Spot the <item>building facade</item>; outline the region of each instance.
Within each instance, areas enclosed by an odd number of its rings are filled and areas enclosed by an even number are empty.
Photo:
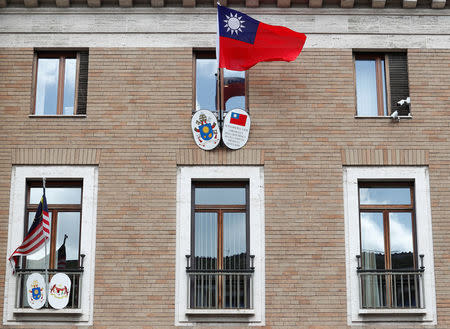
[[[360,1],[241,1],[221,3],[269,24],[285,26],[308,35],[305,47],[295,62],[260,63],[244,73],[222,71],[217,85],[215,75],[216,4],[202,1],[17,0],[0,0],[0,117],[2,121],[0,155],[0,249],[5,264],[0,279],[3,326],[42,327],[51,324],[58,327],[89,326],[97,328],[170,328],[175,326],[297,328],[450,328],[450,225],[447,217],[450,211],[450,9],[446,0]],[[219,118],[236,107],[242,108],[252,120],[247,145],[235,151],[221,144],[211,151],[200,150],[193,138],[191,119],[196,110],[209,109]],[[46,250],[22,259],[14,275],[7,259],[23,240],[33,222],[44,180],[52,228]],[[68,303],[63,309],[31,307],[26,282],[32,272],[43,273],[48,268],[48,280],[60,273],[68,274],[71,284]]]

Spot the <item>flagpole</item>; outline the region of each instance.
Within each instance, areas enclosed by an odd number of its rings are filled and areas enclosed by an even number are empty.
[[[217,110],[218,114],[218,118],[219,128],[223,128],[223,120],[222,99],[222,90],[221,92],[222,86],[222,78],[220,73],[221,71],[219,66],[220,60],[220,51],[219,30],[219,24],[218,13],[216,17],[217,21],[216,46],[216,54],[217,72],[216,77],[217,81],[216,86],[217,93],[216,91],[217,98],[218,96],[217,103],[218,108]],[[217,7],[219,7],[221,2],[217,1],[217,2]]]
[[[47,294],[49,289],[47,288],[49,287],[48,276],[49,260],[50,254],[48,258],[47,257],[47,239],[46,237],[44,241],[45,251],[44,257],[45,267],[45,275],[46,289],[45,293]],[[46,179],[47,178],[43,177],[43,195],[45,196]],[[46,302],[45,303],[47,308],[48,306],[48,298],[46,298]],[[42,210],[42,217],[43,215],[43,208]]]

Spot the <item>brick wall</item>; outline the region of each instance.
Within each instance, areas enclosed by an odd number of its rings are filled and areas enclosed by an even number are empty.
[[[346,309],[345,246],[342,170],[342,150],[355,149],[384,150],[425,150],[429,158],[438,317],[438,328],[450,327],[449,226],[447,216],[450,212],[450,133],[448,105],[450,101],[450,50],[412,50],[408,52],[412,119],[395,123],[388,119],[355,119],[355,104],[352,53],[350,49],[305,49],[295,63],[263,63],[250,70],[249,96],[252,130],[243,157],[250,156],[264,163],[265,181],[266,261],[266,323],[268,328],[347,328]],[[94,326],[99,328],[134,327],[170,328],[174,323],[176,215],[176,165],[182,163],[179,152],[199,152],[190,130],[192,103],[192,50],[188,48],[166,49],[108,49],[90,48],[87,118],[49,118],[29,117],[33,53],[32,49],[0,49],[0,115],[2,122],[0,155],[0,256],[6,259],[7,227],[9,210],[11,165],[18,149],[94,149],[98,151],[99,179],[94,310]],[[247,163],[227,150],[214,150],[208,156],[209,162],[228,156],[227,164]],[[0,272],[0,290],[3,297],[4,272]]]

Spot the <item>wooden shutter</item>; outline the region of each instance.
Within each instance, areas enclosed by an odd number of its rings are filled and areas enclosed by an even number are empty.
[[[79,51],[80,65],[78,87],[77,113],[78,114],[86,114],[87,98],[88,77],[89,51],[85,49],[85,51]]]
[[[389,72],[390,90],[391,112],[392,113],[397,110],[399,113],[399,115],[409,115],[409,106],[404,105],[402,106],[397,105],[397,102],[408,97],[409,97],[408,73],[407,60],[407,53],[391,53],[387,55],[389,63]]]

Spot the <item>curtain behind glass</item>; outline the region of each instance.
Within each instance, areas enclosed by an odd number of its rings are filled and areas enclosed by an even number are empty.
[[[356,78],[356,87],[357,109],[357,116],[378,116],[377,88],[376,79],[376,60],[355,60]]]
[[[385,256],[384,243],[383,213],[365,212],[361,212],[361,233],[362,265],[362,269],[366,270],[385,269],[384,254]],[[381,307],[383,302],[384,284],[377,275],[364,275],[362,280],[363,298],[363,305],[370,308],[377,307]]]
[[[194,263],[195,269],[217,269],[217,240],[218,236],[217,221],[217,213],[199,212],[195,212],[195,248]]]

